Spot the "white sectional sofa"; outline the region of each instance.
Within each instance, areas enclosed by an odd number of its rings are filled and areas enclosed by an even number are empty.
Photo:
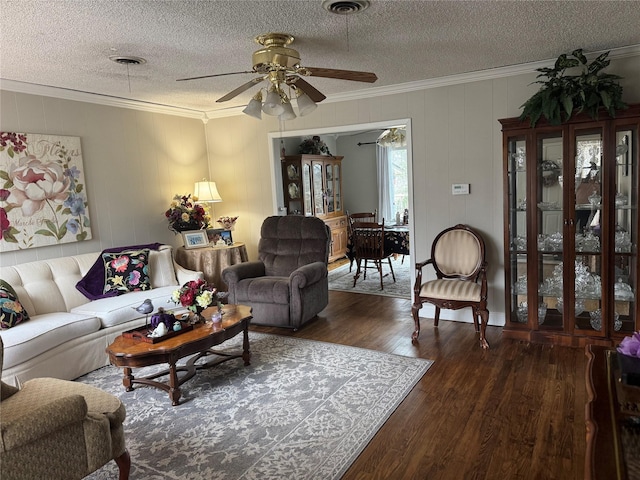
[[[0,277],[12,286],[25,310],[29,313],[30,319],[7,329],[0,330],[4,347],[4,366],[2,372],[2,381],[17,386],[28,380],[37,377],[52,377],[71,380],[110,363],[104,349],[121,333],[144,324],[145,316],[134,309],[150,298],[156,310],[160,307],[180,311],[174,303],[170,302],[171,292],[187,281],[203,277],[202,273],[184,269],[174,262],[171,245],[163,245],[157,250],[151,250],[148,261],[151,290],[124,293],[119,296],[90,300],[75,288],[77,284],[100,256],[99,252],[39,261],[0,268]]]

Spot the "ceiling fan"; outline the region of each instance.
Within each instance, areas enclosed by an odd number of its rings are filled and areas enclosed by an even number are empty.
[[[289,86],[297,95],[298,106],[301,116],[315,109],[315,104],[323,100],[327,97],[301,77],[313,76],[371,83],[376,81],[377,77],[374,73],[348,70],[331,69],[314,67],[304,67],[300,65],[300,55],[297,50],[288,47],[294,41],[294,36],[284,33],[269,33],[257,36],[254,41],[263,46],[252,54],[253,70],[207,75],[180,79],[176,81],[184,81],[238,74],[256,74],[261,75],[242,85],[215,101],[221,103],[232,99],[254,86],[264,81],[268,81],[267,96],[262,106],[262,90],[257,93],[243,112],[260,119],[260,109],[266,113],[272,115],[281,116],[285,119],[295,118],[290,101],[283,89],[283,85]]]

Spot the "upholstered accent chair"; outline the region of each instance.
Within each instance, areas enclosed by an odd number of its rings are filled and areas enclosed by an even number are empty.
[[[118,398],[91,386],[76,382],[51,378],[35,378],[28,381],[20,388],[1,382],[0,401],[0,448],[0,479],[27,480],[81,479],[114,459],[119,467],[119,480],[128,480],[130,468],[130,458],[125,446],[123,427],[125,408]],[[0,372],[2,368],[3,346],[0,336]]]
[[[222,273],[222,277],[229,290],[228,302],[234,304],[244,304],[252,307],[252,324],[287,327],[296,329],[314,317],[328,305],[328,280],[327,269],[331,235],[329,227],[321,220],[315,217],[290,215],[267,217],[261,226],[261,238],[258,245],[258,260],[229,266]]]
[[[480,344],[482,348],[489,348],[485,336],[489,315],[487,307],[487,280],[486,276],[487,264],[485,256],[485,244],[483,238],[475,231],[466,225],[458,224],[439,233],[433,241],[430,259],[416,264],[416,279],[414,287],[415,300],[412,308],[415,330],[412,335],[412,340],[416,342],[420,332],[419,312],[424,302],[435,305],[434,327],[438,326],[441,308],[458,310],[467,307],[472,307],[475,330],[480,333]],[[422,268],[430,264],[433,265],[437,279],[423,282],[422,277]],[[479,329],[479,319],[482,325]]]

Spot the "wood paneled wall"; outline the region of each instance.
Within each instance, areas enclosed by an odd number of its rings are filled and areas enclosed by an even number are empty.
[[[28,94],[0,91],[0,130],[33,133],[80,136],[92,231],[92,240],[47,247],[0,253],[0,263],[4,266],[36,260],[97,251],[113,246],[158,242],[181,245],[183,241],[168,230],[164,213],[176,193],[192,193],[194,182],[208,176],[208,169],[204,125],[200,120]]]

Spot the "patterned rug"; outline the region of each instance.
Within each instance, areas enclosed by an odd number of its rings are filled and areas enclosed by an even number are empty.
[[[332,290],[388,296],[411,299],[411,291],[413,287],[415,272],[409,256],[405,256],[404,261],[400,255],[397,259],[391,259],[392,264],[396,279],[394,284],[387,261],[383,261],[383,290],[380,289],[380,277],[378,273],[375,269],[367,269],[367,277],[365,281],[362,274],[358,279],[354,288],[353,284],[353,280],[356,270],[356,266],[355,261],[351,272],[349,272],[349,263],[329,272],[329,289]]]
[[[243,367],[241,359],[235,359],[210,369],[200,371],[182,386],[181,405],[172,408],[167,393],[155,388],[137,385],[133,392],[124,392],[121,370],[108,366],[81,377],[78,381],[94,385],[120,397],[126,406],[125,435],[132,462],[131,479],[266,480],[339,479],[431,365],[432,361],[322,342],[250,332],[251,366]],[[116,462],[111,462],[87,479],[117,479]],[[222,345],[227,350],[238,349],[242,343],[240,335]],[[133,371],[138,377],[156,370],[158,366]]]

